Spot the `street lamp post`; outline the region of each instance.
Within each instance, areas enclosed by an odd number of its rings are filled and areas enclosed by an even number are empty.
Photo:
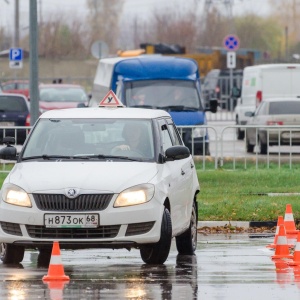
[[[30,109],[30,114],[31,118],[30,123],[32,125],[35,123],[39,116],[39,90],[38,83],[39,79],[38,70],[38,37],[37,14],[37,0],[30,0],[30,11],[29,15],[30,33],[30,57],[30,104],[31,102]]]

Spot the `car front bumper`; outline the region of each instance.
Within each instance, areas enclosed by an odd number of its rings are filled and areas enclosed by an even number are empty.
[[[163,205],[154,198],[144,204],[128,207],[114,208],[113,205],[116,195],[113,196],[108,207],[101,211],[84,211],[77,212],[55,211],[42,211],[36,207],[34,200],[31,198],[33,207],[27,208],[11,205],[6,203],[1,200],[0,209],[0,242],[7,243],[12,243],[22,245],[28,248],[38,248],[45,245],[50,245],[55,241],[59,241],[62,248],[69,249],[100,248],[128,248],[137,247],[141,244],[156,243],[160,238],[161,226],[163,210]],[[99,214],[99,226],[96,228],[60,228],[46,227],[44,224],[44,213],[63,214],[80,214],[84,213],[95,214]]]

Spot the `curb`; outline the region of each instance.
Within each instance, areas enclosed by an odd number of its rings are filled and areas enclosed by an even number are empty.
[[[266,227],[271,228],[277,225],[277,222],[275,221],[262,221],[264,222],[248,221],[198,221],[198,228],[207,227],[218,227],[224,226],[230,224],[235,227],[242,227],[246,229],[256,227]]]

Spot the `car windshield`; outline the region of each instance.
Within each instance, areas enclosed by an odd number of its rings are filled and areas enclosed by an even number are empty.
[[[197,110],[201,109],[201,103],[199,95],[194,82],[193,81],[175,80],[146,80],[142,81],[138,81],[126,82],[125,84],[126,102],[127,106],[139,107],[160,108],[165,109],[169,107],[178,110],[184,110],[188,109]]]
[[[21,97],[16,96],[12,96],[0,95],[0,112],[22,112],[27,111],[29,110],[23,98]]]
[[[81,159],[101,159],[105,158],[114,159],[135,158],[140,161],[150,161],[154,159],[154,148],[152,124],[150,120],[137,119],[133,120],[125,119],[40,119],[32,132],[27,144],[26,145],[21,159],[25,160],[38,158],[47,159],[52,158]]]
[[[286,100],[288,101],[276,102],[270,102],[269,114],[272,115],[279,115],[296,114],[300,114],[300,101],[290,101]]]
[[[40,87],[40,101],[51,102],[86,102],[88,101],[88,97],[84,90],[80,88],[68,87]]]

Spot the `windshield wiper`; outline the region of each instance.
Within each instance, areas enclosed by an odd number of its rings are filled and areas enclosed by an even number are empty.
[[[104,155],[98,154],[100,155],[77,155],[73,156],[55,155],[49,155],[43,154],[45,155],[35,156],[23,157],[22,159],[23,161],[30,160],[41,159],[45,160],[56,159],[66,159],[70,160],[74,159],[77,160],[84,159],[82,160],[97,159],[118,159],[134,161],[142,161],[141,159],[133,158],[125,156]]]
[[[134,161],[141,161],[141,159],[132,158],[127,156],[123,156],[105,155],[99,154],[97,155],[77,155],[70,157],[73,159],[106,159],[118,159]]]
[[[170,111],[198,111],[198,109],[194,107],[190,107],[182,105],[172,105],[168,106],[158,107],[156,108],[159,109]]]
[[[131,105],[130,107],[141,108],[145,108],[154,109],[158,108],[156,106],[148,105]]]
[[[73,158],[71,156],[57,155],[51,155],[43,154],[45,155],[36,156],[22,157],[22,160],[28,160],[41,159],[45,160],[56,159],[69,159]]]

